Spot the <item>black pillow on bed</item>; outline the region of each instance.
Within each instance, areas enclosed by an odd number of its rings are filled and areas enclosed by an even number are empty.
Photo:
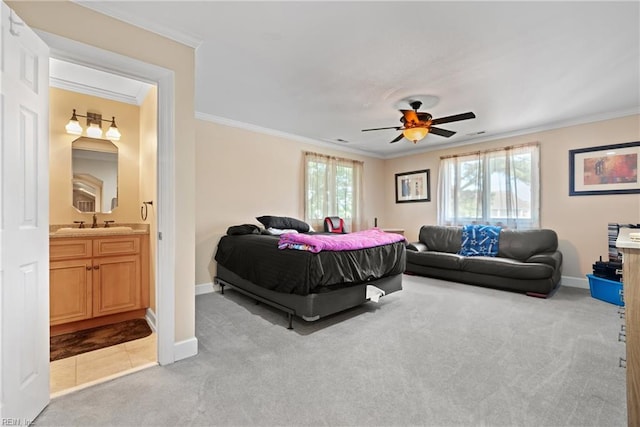
[[[257,234],[261,234],[260,228],[258,226],[251,224],[245,224],[241,225],[232,226],[227,229],[227,235],[236,235]]]
[[[295,230],[299,232],[309,232],[310,228],[308,224],[305,222],[294,218],[278,216],[261,216],[256,218],[265,228],[288,229]]]

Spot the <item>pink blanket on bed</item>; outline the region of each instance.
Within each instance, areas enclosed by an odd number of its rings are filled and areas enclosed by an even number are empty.
[[[402,235],[391,233],[387,233],[377,228],[362,231],[344,234],[314,234],[286,233],[281,235],[278,244],[279,249],[293,249],[304,250],[316,253],[323,251],[338,251],[353,250],[380,246],[405,240]]]

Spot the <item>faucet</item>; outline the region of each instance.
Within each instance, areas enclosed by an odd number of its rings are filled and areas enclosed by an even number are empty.
[[[98,227],[97,222],[97,216],[94,212],[93,217],[93,221],[91,229],[92,228],[96,228]]]

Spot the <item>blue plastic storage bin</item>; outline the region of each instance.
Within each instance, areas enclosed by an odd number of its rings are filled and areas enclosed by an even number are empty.
[[[590,274],[586,276],[588,277],[591,295],[594,298],[620,306],[624,306],[622,290],[623,283],[603,278]]]

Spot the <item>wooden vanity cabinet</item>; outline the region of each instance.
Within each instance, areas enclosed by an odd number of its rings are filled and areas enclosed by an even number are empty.
[[[110,236],[50,239],[50,322],[52,334],[64,333],[133,318],[143,317],[149,304],[149,284],[148,235],[120,235]]]

